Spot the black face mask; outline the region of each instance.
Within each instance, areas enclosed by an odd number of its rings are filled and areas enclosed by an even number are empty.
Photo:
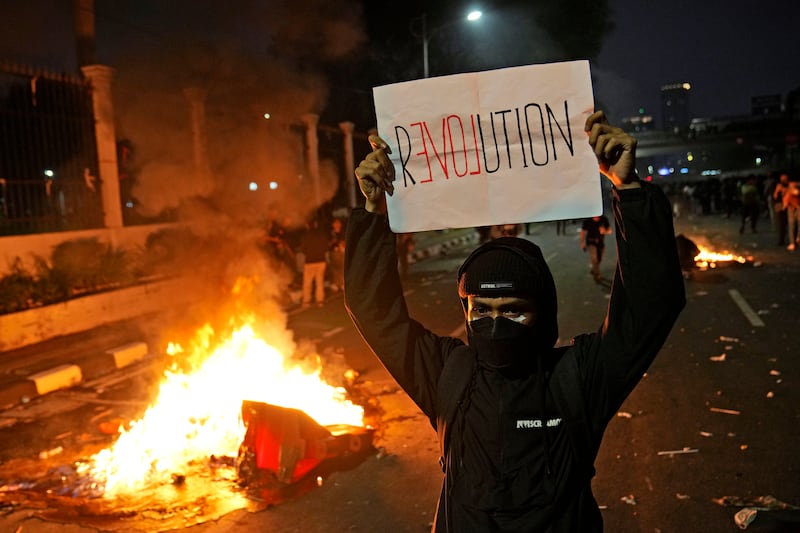
[[[534,362],[539,346],[537,328],[521,324],[504,317],[486,317],[468,322],[468,336],[469,344],[477,351],[479,359],[489,367],[498,369],[523,368],[531,366]]]

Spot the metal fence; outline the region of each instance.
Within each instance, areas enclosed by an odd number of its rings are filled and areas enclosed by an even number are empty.
[[[98,169],[93,110],[90,85],[83,78],[46,72],[9,64],[0,64],[0,235],[25,234],[96,228],[104,225]]]

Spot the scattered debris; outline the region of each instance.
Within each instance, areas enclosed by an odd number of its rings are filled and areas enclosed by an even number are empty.
[[[616,412],[618,417],[627,418],[629,419],[633,417],[633,416],[631,413],[623,411]]]
[[[770,370],[770,375],[775,376],[780,376],[781,374],[781,372],[773,369],[774,370]]]
[[[710,407],[709,410],[713,412],[715,412],[734,415],[740,415],[741,413],[740,411],[731,409],[719,408],[714,407]]]
[[[53,457],[62,453],[64,449],[60,446],[47,450],[41,451],[38,455],[40,459],[47,459]]]
[[[734,516],[734,520],[737,526],[741,529],[745,529],[755,520],[758,510],[754,508],[744,508],[737,512]]]
[[[709,437],[713,436],[713,433],[705,431],[700,431],[699,434],[704,437]]]
[[[712,500],[713,502],[723,506],[748,507],[753,507],[764,510],[777,510],[800,509],[800,507],[784,502],[770,495],[766,495],[748,499],[735,496],[725,496]]]
[[[29,489],[37,485],[33,482],[25,481],[21,481],[19,482],[11,483],[4,485],[0,485],[0,493],[8,492],[12,492]]]
[[[691,499],[691,496],[687,494],[677,493],[676,494],[676,498],[680,500],[686,500]]]
[[[93,423],[113,413],[113,409],[104,409],[99,412],[90,419],[90,422]]]
[[[620,500],[625,503],[630,505],[634,505],[634,507],[637,503],[635,498],[634,495],[630,494],[631,495],[621,497]]]
[[[687,454],[698,453],[700,450],[692,448],[685,447],[679,450],[674,450],[660,451],[656,454],[660,456],[666,455],[671,456],[678,454]]]
[[[98,428],[101,433],[108,435],[115,435],[120,433],[120,429],[124,426],[124,420],[120,418],[115,418],[108,421],[102,422],[98,424]]]
[[[749,445],[745,444],[741,444],[743,445],[740,445],[740,450],[745,451],[748,449]]]
[[[769,521],[770,525],[780,527],[769,531],[795,531],[797,526],[800,522],[800,507],[781,501],[770,495],[747,499],[734,496],[725,496],[711,500],[722,506],[742,507],[734,516],[734,520],[739,529],[746,529],[760,516],[764,516],[764,522]],[[793,526],[793,529],[788,529],[784,526]]]
[[[767,398],[770,399],[774,397],[774,393],[772,391],[768,391],[768,393],[766,395]]]
[[[727,342],[733,342],[737,343],[740,342],[738,338],[725,336],[720,336],[719,339],[720,341]]]
[[[708,359],[714,362],[722,362],[726,361],[726,353],[723,353],[717,356],[712,356]]]

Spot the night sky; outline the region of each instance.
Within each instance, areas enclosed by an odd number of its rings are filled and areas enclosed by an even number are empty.
[[[800,42],[797,37],[800,21],[800,2],[793,0],[674,0],[668,1],[610,0],[616,27],[608,37],[593,69],[598,79],[595,89],[597,99],[607,101],[615,113],[634,114],[640,104],[659,121],[659,90],[662,84],[685,81],[691,83],[690,105],[693,116],[712,117],[746,114],[750,113],[750,98],[757,95],[780,94],[785,97],[788,92],[800,87]]]
[[[596,100],[615,117],[633,114],[642,106],[659,120],[659,88],[666,83],[687,81],[692,84],[690,103],[692,115],[704,117],[748,114],[752,95],[785,94],[800,86],[800,46],[797,41],[797,24],[800,19],[800,2],[783,0],[702,0],[673,0],[669,1],[609,0],[614,27],[605,40],[597,60],[592,64]],[[270,7],[254,18],[250,3],[220,2],[199,0],[195,2],[160,2],[144,0],[101,0],[97,2],[98,60],[117,67],[137,51],[151,55],[152,64],[159,63],[158,51],[172,46],[185,35],[205,33],[206,37],[233,51],[249,49],[256,52],[268,46],[275,20],[264,20],[265,12],[273,12],[287,27],[314,27],[307,19],[326,2],[295,4],[291,2],[262,2]],[[68,71],[75,71],[74,42],[70,34],[70,0],[0,0],[4,22],[0,37],[0,56]],[[373,40],[380,40],[382,34],[365,26],[392,28],[391,39],[406,33],[406,39],[413,39],[408,30],[410,22],[425,3],[410,1],[393,8],[382,5],[379,11],[391,13],[382,22],[376,21],[376,9],[363,9],[359,1],[328,2],[338,7],[331,15],[352,12],[343,28],[357,41],[369,34]],[[349,48],[353,54],[365,53],[366,43]],[[516,3],[495,1],[497,7]],[[458,6],[458,1],[449,1],[448,8]],[[352,88],[369,92],[369,86]]]

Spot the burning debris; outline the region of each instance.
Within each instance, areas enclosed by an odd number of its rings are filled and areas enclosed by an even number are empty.
[[[680,265],[686,277],[692,270],[699,270],[703,271],[729,265],[738,264],[744,265],[749,264],[753,264],[753,256],[746,257],[734,254],[727,251],[717,252],[707,247],[700,245],[693,240],[682,234],[676,235],[676,243]]]
[[[298,363],[283,355],[294,354],[295,347],[289,335],[279,328],[257,334],[251,320],[217,343],[210,327],[200,330],[192,348],[186,353],[175,344],[169,350],[177,359],[163,377],[157,398],[138,420],[119,424],[115,443],[104,449],[78,452],[92,455],[77,460],[64,448],[20,466],[14,479],[0,479],[0,501],[22,501],[47,511],[55,521],[73,516],[76,506],[86,518],[141,517],[168,521],[183,515],[174,511],[190,505],[198,510],[194,522],[209,520],[236,509],[262,507],[298,493],[303,488],[315,486],[330,473],[358,465],[372,450],[373,431],[364,422],[364,408],[348,399],[346,388],[329,385],[321,378],[322,364]],[[275,344],[264,341],[269,336]]]
[[[256,334],[251,324],[246,324],[214,348],[209,348],[214,336],[211,329],[202,330],[191,359],[197,361],[188,372],[167,371],[156,401],[139,420],[122,429],[115,444],[91,457],[79,470],[95,479],[106,497],[134,493],[147,485],[171,482],[172,475],[194,462],[207,460],[210,456],[236,456],[246,428],[239,414],[243,402],[247,400],[303,410],[321,425],[346,424],[359,427],[363,425],[363,408],[346,399],[346,391],[323,382],[319,376],[321,367],[309,372],[298,366],[289,368],[281,350],[269,344]],[[172,353],[180,353],[182,349],[173,345]]]

